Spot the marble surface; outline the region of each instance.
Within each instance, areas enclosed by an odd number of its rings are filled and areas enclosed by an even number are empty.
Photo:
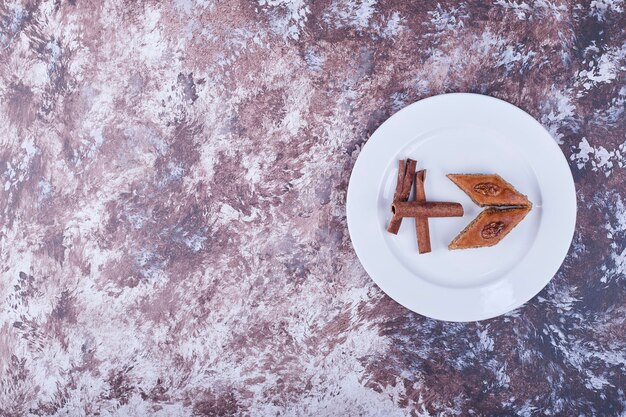
[[[626,411],[626,114],[626,4],[621,0],[570,2],[556,0],[438,1],[417,2],[364,0],[152,1],[0,1],[0,416],[453,416],[624,415]],[[549,285],[527,305],[503,317],[477,323],[457,324],[434,321],[407,311],[384,295],[365,274],[351,246],[344,217],[347,180],[359,151],[375,128],[401,107],[434,94],[457,91],[478,92],[507,100],[534,115],[553,135],[571,164],[578,191],[579,217],[574,241],[564,265]]]

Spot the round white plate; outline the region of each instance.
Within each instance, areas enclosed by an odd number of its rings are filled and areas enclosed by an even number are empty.
[[[353,169],[347,194],[347,220],[352,243],[364,268],[381,289],[399,303],[413,311],[432,318],[451,321],[474,321],[494,317],[519,307],[538,293],[558,270],[568,251],[574,232],[576,217],[576,195],[572,175],[565,157],[549,133],[526,112],[504,101],[483,95],[459,93],[435,96],[415,103],[396,113],[377,129],[363,148]],[[532,211],[500,243],[493,247],[450,251],[447,247],[450,241],[483,210],[445,176],[450,173],[497,173],[533,201]],[[432,253],[418,255],[414,219],[404,219],[398,235],[388,234],[386,228],[391,217],[390,206],[395,187],[399,159],[410,157],[418,161],[417,169],[427,169],[425,188],[427,200],[460,202],[466,211],[462,218],[434,218],[429,220],[431,235]]]

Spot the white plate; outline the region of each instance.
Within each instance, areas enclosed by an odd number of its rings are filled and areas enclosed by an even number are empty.
[[[566,255],[573,236],[576,218],[576,197],[573,179],[566,159],[549,133],[530,115],[509,103],[487,96],[460,93],[436,96],[414,103],[395,114],[376,130],[360,153],[351,175],[347,199],[347,220],[352,243],[364,268],[381,289],[400,304],[422,315],[447,321],[474,321],[494,317],[519,307],[538,293],[558,270]],[[495,247],[449,251],[447,245],[482,209],[445,176],[449,173],[497,173],[529,197],[534,206],[525,219]],[[461,218],[430,218],[432,253],[419,255],[417,251],[414,220],[405,218],[397,236],[385,232],[391,216],[390,206],[395,187],[398,160],[409,157],[418,160],[418,169],[427,169],[425,188],[427,200],[460,202],[466,214]]]

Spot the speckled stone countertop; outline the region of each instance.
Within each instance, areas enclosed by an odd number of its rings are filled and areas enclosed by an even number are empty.
[[[626,408],[626,17],[624,1],[499,0],[490,2],[418,2],[365,0],[153,1],[0,1],[0,416],[455,416],[624,415]],[[431,95],[462,91],[483,93],[507,100],[534,115],[552,134],[570,162],[578,190],[578,226],[570,252],[558,274],[538,296],[511,314],[479,323],[457,324],[430,320],[404,309],[381,292],[358,263],[346,230],[345,203],[348,178],[359,151],[375,128],[401,107]]]

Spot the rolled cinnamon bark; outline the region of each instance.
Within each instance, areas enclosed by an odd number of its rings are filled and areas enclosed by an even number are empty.
[[[392,205],[392,212],[394,213],[394,217],[418,217],[422,216],[427,218],[434,217],[459,217],[463,216],[463,208],[461,204],[449,202],[425,202],[421,203],[415,202],[397,202]]]
[[[424,216],[415,217],[416,236],[418,245],[418,252],[421,254],[431,252],[431,246],[429,228],[428,217]],[[414,182],[415,196],[415,202],[420,203],[424,203],[426,200],[424,183],[426,172],[425,170],[421,170],[416,173],[416,177]]]
[[[393,202],[401,201],[402,192],[403,188],[404,178],[406,174],[406,160],[399,160],[399,164],[398,171],[396,187],[393,198]]]
[[[406,161],[402,160],[399,161],[399,167],[396,188],[393,199],[393,203],[400,202],[406,202],[409,198],[415,175],[416,161],[408,158]],[[402,217],[393,215],[388,227],[388,232],[395,234],[397,234],[402,222]]]

